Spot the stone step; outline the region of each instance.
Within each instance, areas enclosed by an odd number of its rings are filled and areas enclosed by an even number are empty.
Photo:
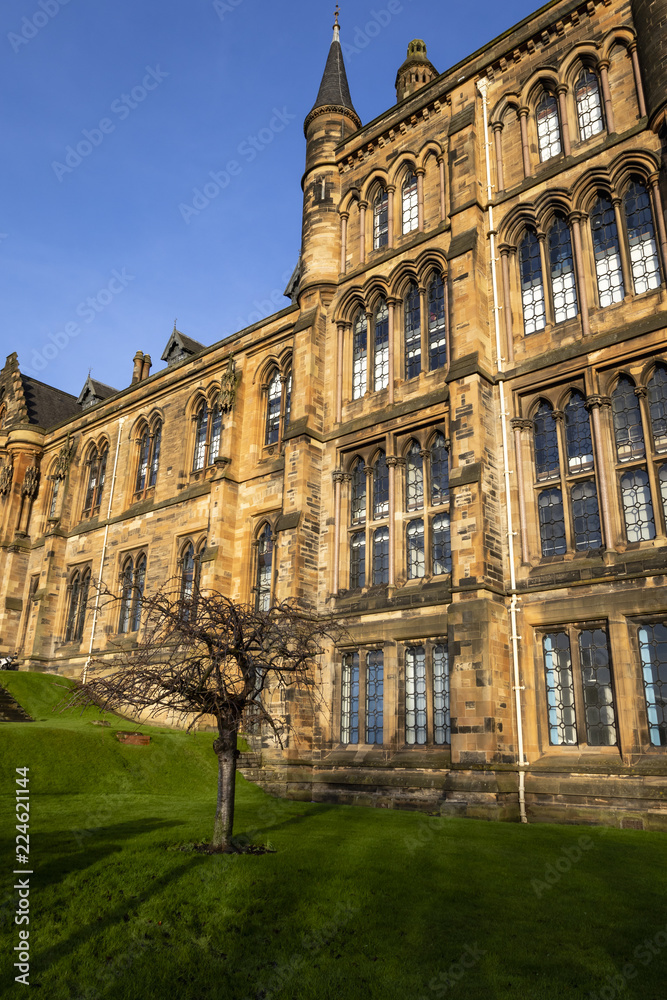
[[[30,722],[34,721],[4,687],[0,686],[0,722]]]

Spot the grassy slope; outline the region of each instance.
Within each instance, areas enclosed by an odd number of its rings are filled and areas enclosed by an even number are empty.
[[[430,1000],[451,996],[473,1000],[585,998],[604,990],[606,979],[632,960],[636,973],[613,997],[664,1000],[664,949],[644,966],[632,953],[641,942],[665,929],[666,836],[632,831],[490,824],[397,812],[276,801],[239,778],[236,830],[259,842],[271,841],[278,853],[261,856],[210,857],[177,850],[178,845],[208,838],[212,827],[216,770],[210,734],[192,736],[153,729],[150,748],[121,747],[112,732],[128,725],[115,719],[111,730],[95,727],[77,714],[52,717],[48,708],[61,693],[50,676],[0,675],[30,713],[49,721],[1,726],[0,793],[12,794],[15,766],[31,767],[31,860],[35,869],[31,902],[32,980],[50,1000],[127,1000],[223,998]],[[0,931],[11,949],[18,938],[12,919],[15,902],[11,894],[0,896]],[[580,860],[559,877],[555,865],[566,868],[563,851],[584,836],[591,839]],[[9,872],[13,837],[9,808],[3,808],[2,842]],[[469,969],[454,965],[452,986],[446,984],[447,971],[463,954],[470,963]],[[20,987],[10,985],[6,996],[18,996]]]

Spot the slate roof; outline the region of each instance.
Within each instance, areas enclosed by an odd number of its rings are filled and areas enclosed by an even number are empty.
[[[76,403],[80,406],[88,395],[94,397],[97,401],[101,401],[109,397],[118,393],[117,389],[95,380],[93,380],[89,374]]]
[[[341,45],[337,38],[333,39],[316,101],[311,110],[310,114],[317,109],[332,106],[346,108],[352,112],[361,126],[361,121],[353,105],[350,94]]]
[[[205,345],[191,338],[174,328],[163,353],[161,359],[168,362],[172,355],[173,349],[175,344],[179,346],[182,352],[186,355],[194,355],[205,349]]]
[[[21,379],[30,423],[46,428],[53,426],[81,412],[76,397],[25,375],[21,375]]]

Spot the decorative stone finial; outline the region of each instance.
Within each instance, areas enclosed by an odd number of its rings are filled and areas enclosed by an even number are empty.
[[[335,10],[335,21],[333,31],[334,29],[334,41],[340,41],[340,32],[339,19],[340,9],[337,3]]]

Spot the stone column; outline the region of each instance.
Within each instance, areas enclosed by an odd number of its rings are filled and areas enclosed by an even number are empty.
[[[398,461],[397,457],[388,457],[387,462],[389,477],[389,582],[388,586],[394,586],[395,582],[395,493],[395,471]]]
[[[528,178],[531,173],[530,157],[528,139],[527,120],[529,113],[529,108],[524,106],[519,109],[518,113],[520,126],[522,149],[522,155],[524,178]]]
[[[366,259],[366,210],[368,207],[368,203],[364,201],[360,201],[359,204],[360,225],[359,244],[359,253],[360,265],[364,266]]]
[[[556,89],[560,116],[563,151],[565,156],[571,156],[571,149],[569,119],[566,97],[568,87],[564,84],[560,84]]]
[[[605,107],[605,114],[608,133],[615,133],[615,124],[608,77],[609,60],[601,60],[598,64],[601,82],[603,99]]]
[[[394,244],[394,215],[395,193],[395,185],[387,185],[388,205],[388,248],[393,248]]]
[[[634,79],[638,104],[640,117],[646,117],[647,112],[640,69],[636,42],[632,42],[628,47],[632,63]]]
[[[649,180],[653,197],[654,214],[656,221],[658,233],[658,237],[662,253],[662,267],[663,279],[667,281],[667,236],[662,201],[659,184],[659,173],[656,172],[650,175]]]
[[[527,419],[513,418],[510,423],[514,431],[516,468],[517,472],[517,487],[519,508],[521,553],[522,564],[529,564],[529,552],[525,495],[525,484],[523,468],[523,450],[522,431],[532,430],[533,422]]]
[[[333,581],[332,591],[335,597],[339,591],[339,565],[340,543],[341,515],[341,485],[344,479],[344,475],[340,469],[333,472],[334,494],[334,550],[332,555],[333,561]]]
[[[546,250],[546,234],[538,229],[537,235],[540,251],[542,274],[543,291],[545,306],[545,323],[546,327],[551,327],[554,323],[554,318],[553,299],[551,286],[549,262]]]
[[[633,294],[634,284],[628,254],[626,241],[624,237],[624,231],[623,220],[621,210],[621,198],[617,196],[613,196],[612,201],[614,209],[616,223],[624,286],[624,298]]]
[[[581,213],[571,213],[568,218],[571,229],[572,237],[575,268],[577,280],[577,289],[579,306],[582,324],[582,331],[585,337],[590,333],[586,280],[581,239],[580,221],[584,218]]]
[[[342,402],[343,380],[343,349],[345,326],[343,322],[337,322],[337,368],[336,391],[336,422],[340,423],[342,419]]]
[[[341,221],[341,250],[340,271],[341,275],[346,273],[347,265],[347,232],[349,213],[345,212],[340,215]]]
[[[493,122],[492,126],[494,138],[494,145],[496,168],[497,193],[504,191],[505,184],[504,179],[502,140],[503,122]]]
[[[499,248],[501,257],[501,267],[504,305],[503,303],[506,344],[506,353],[508,364],[514,364],[513,341],[513,329],[511,303],[510,274],[509,267],[509,256],[513,248],[506,244],[502,244]]]
[[[441,222],[446,221],[446,209],[445,186],[445,162],[443,156],[439,156],[437,160],[439,169],[440,197],[440,214]]]
[[[424,188],[423,183],[425,174],[425,170],[422,168],[418,168],[416,172],[417,178],[418,210],[418,232],[424,232]]]
[[[394,401],[394,338],[395,314],[395,308],[398,300],[394,299],[387,299],[388,317],[388,401],[389,405],[393,405]]]

